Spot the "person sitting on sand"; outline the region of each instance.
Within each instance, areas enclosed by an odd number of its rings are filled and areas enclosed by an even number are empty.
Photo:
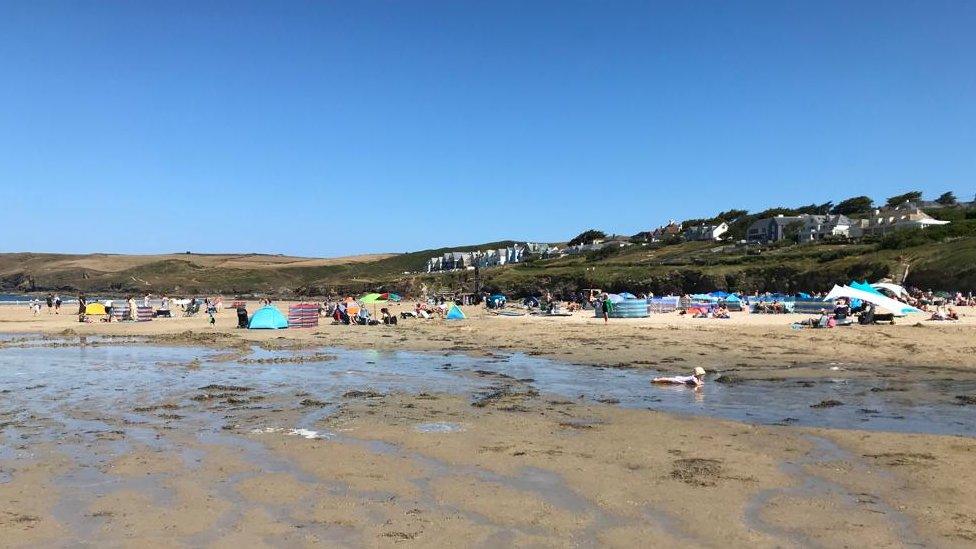
[[[949,320],[949,315],[948,310],[943,306],[941,305],[936,308],[935,312],[931,315],[930,320],[939,321]]]
[[[730,312],[728,308],[727,308],[725,304],[721,304],[716,310],[714,314],[714,318],[721,319],[730,319]]]
[[[655,378],[650,382],[657,384],[665,384],[688,385],[699,387],[703,386],[706,372],[703,367],[695,367],[692,376],[682,376],[660,377]]]
[[[832,327],[831,322],[831,318],[828,314],[826,309],[822,308],[818,317],[813,318],[809,318],[801,322],[796,323],[796,324],[813,328],[825,328]]]

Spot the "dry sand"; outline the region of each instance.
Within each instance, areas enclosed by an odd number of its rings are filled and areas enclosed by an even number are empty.
[[[976,539],[976,439],[957,437],[754,425],[555,399],[519,387],[474,406],[465,398],[447,394],[352,396],[328,404],[294,388],[229,389],[215,398],[195,399],[192,393],[144,403],[135,437],[131,409],[96,413],[83,405],[60,412],[77,420],[98,421],[100,427],[54,439],[44,437],[56,424],[48,418],[0,418],[0,545],[229,546],[731,546],[905,546],[972,547]],[[242,339],[273,347],[337,346],[472,353],[521,352],[580,363],[685,371],[696,365],[745,377],[825,376],[838,361],[851,376],[976,378],[976,312],[953,324],[906,321],[898,325],[793,331],[790,316],[737,315],[730,321],[689,319],[671,315],[603,324],[582,314],[569,318],[497,318],[469,308],[469,320],[455,322],[407,320],[396,328],[324,325],[312,330],[240,331],[232,312],[222,312],[213,330],[204,315],[134,324],[80,324],[73,315],[32,317],[25,307],[0,307],[0,332],[164,336],[168,342],[217,344],[236,352]],[[289,431],[318,406],[335,406],[312,426],[320,438],[304,438]],[[451,432],[422,432],[418,426],[436,422]]]

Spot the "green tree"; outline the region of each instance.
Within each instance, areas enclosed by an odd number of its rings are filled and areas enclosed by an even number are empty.
[[[870,212],[873,208],[873,203],[872,199],[866,196],[857,196],[845,200],[839,203],[830,210],[830,213],[835,214],[850,215]]]
[[[606,234],[602,231],[591,229],[589,229],[578,235],[569,241],[568,245],[573,246],[583,244],[591,244],[594,240],[606,238]]]
[[[922,198],[922,192],[918,191],[911,191],[903,194],[894,196],[887,199],[887,206],[892,207],[898,206],[907,202],[916,202]]]
[[[939,196],[936,200],[936,202],[944,206],[949,206],[957,204],[957,199],[952,191],[948,191]]]

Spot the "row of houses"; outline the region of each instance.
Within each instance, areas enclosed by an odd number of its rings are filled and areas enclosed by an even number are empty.
[[[428,260],[426,268],[427,272],[445,271],[492,267],[522,262],[527,255],[533,255],[546,258],[555,256],[560,250],[548,244],[527,242],[503,248],[462,252],[457,251],[447,252],[438,257],[433,257]]]
[[[641,240],[647,242],[662,242],[678,238],[695,241],[720,241],[730,228],[724,221],[717,224],[703,224],[686,227],[672,219],[668,223],[652,230],[635,236],[635,240]]]
[[[755,221],[747,229],[746,240],[751,243],[770,243],[790,238],[803,242],[835,237],[844,238],[859,238],[867,236],[882,236],[898,230],[929,227],[946,224],[950,221],[935,220],[911,202],[897,207],[876,210],[866,217],[854,219],[838,214],[804,214],[792,216],[780,215]],[[446,252],[442,256],[429,258],[426,272],[446,271],[493,267],[522,262],[528,256],[547,258],[589,253],[608,247],[623,247],[633,245],[633,241],[660,242],[679,238],[690,241],[722,241],[730,227],[724,222],[683,227],[672,219],[666,224],[630,239],[618,237],[594,240],[590,243],[559,248],[550,244],[525,242],[503,248],[465,252]]]
[[[874,210],[868,217],[852,219],[844,215],[821,215],[805,214],[793,216],[780,215],[775,217],[758,220],[751,224],[747,230],[746,238],[749,242],[760,243],[768,243],[794,237],[799,241],[821,240],[828,237],[857,238],[868,236],[882,236],[899,230],[921,228],[948,224],[949,221],[937,220],[928,215],[915,204],[906,204],[898,207]]]

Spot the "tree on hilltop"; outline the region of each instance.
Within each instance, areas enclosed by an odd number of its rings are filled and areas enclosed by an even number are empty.
[[[864,213],[870,212],[873,208],[873,200],[866,196],[858,196],[844,200],[833,207],[829,212],[833,214],[848,215]]]
[[[922,192],[918,191],[911,191],[903,194],[894,196],[887,199],[887,206],[892,207],[899,206],[907,202],[918,202],[922,197]]]
[[[952,191],[948,191],[939,196],[936,200],[937,203],[944,206],[951,206],[957,204],[957,199]]]
[[[584,244],[592,244],[594,240],[605,239],[607,235],[602,231],[593,229],[589,229],[578,235],[568,242],[568,246],[572,246]]]

